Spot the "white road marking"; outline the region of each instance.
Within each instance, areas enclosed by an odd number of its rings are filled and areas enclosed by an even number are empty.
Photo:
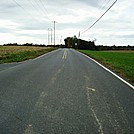
[[[62,58],[62,59],[66,59],[67,57],[67,50],[64,50],[64,52]]]
[[[87,87],[88,90],[95,92],[96,90],[92,88]]]
[[[84,54],[77,51],[79,53],[88,58],[100,66],[107,71],[113,75],[126,84],[133,89],[134,89],[134,86],[129,83],[119,76],[107,68],[105,67],[101,64],[95,60],[88,56]]]
[[[34,133],[33,128],[31,124],[30,123],[27,127],[27,128],[24,133],[25,134],[35,134],[35,131]]]
[[[96,114],[94,109],[91,103],[90,96],[89,97],[90,92],[89,94],[89,89],[87,89],[87,96],[89,108],[91,108],[91,110],[93,114],[93,116],[94,116],[97,123],[99,127],[98,133],[99,132],[100,134],[104,134],[102,125]],[[90,89],[91,89],[91,88],[90,87]]]

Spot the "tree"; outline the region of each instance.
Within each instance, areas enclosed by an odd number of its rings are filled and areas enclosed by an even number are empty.
[[[64,39],[65,43],[65,47],[70,48],[84,49],[91,50],[95,50],[96,49],[95,42],[94,44],[95,40],[91,41],[87,41],[80,39],[76,39],[78,38],[74,35],[73,37],[66,37],[68,38]]]
[[[65,47],[70,48],[75,48],[75,44],[76,44],[78,39],[77,38],[75,35],[72,37],[66,37],[68,38],[64,39],[65,43]]]

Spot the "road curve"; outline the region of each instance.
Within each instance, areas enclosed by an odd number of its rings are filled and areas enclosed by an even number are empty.
[[[20,64],[15,64],[15,66],[9,66],[4,69],[4,65],[2,65],[2,69],[0,69],[0,134],[134,134],[134,90],[119,79],[91,60],[85,56],[74,50],[70,49],[59,49],[54,51],[33,60],[30,60]]]

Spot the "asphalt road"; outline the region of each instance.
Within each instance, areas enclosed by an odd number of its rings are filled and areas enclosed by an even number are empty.
[[[1,65],[0,74],[0,134],[134,134],[134,90],[126,84],[110,73],[88,58],[79,53],[74,50],[70,49],[58,49],[46,55],[40,57],[36,59],[27,61],[23,63],[13,65],[7,64]]]

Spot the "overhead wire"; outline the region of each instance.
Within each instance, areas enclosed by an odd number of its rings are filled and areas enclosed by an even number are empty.
[[[107,7],[108,3],[112,0],[107,0],[109,1],[105,0],[104,1],[100,1],[102,2],[98,4],[103,6],[99,6],[99,10],[98,8],[95,14],[94,17],[95,18],[96,18],[100,15],[100,11],[101,13],[103,9]],[[93,24],[93,21],[92,22]]]
[[[45,18],[49,20],[50,20],[49,15],[48,17],[48,13],[45,13],[44,10],[46,11],[46,8],[43,9],[43,8],[44,7],[45,7],[45,6],[43,3],[41,0],[36,1],[38,0],[34,0],[34,4],[32,0],[28,0],[30,1],[26,1],[29,2],[30,6],[32,6],[39,15],[40,13],[43,17],[41,18]],[[14,3],[18,6],[27,14],[32,18],[39,21],[40,20],[36,18],[38,17],[34,15],[36,14],[32,15],[34,14],[32,13],[28,10],[27,10],[26,6],[24,6],[21,4],[19,4],[21,3],[16,0],[13,0]],[[41,5],[43,4],[44,5],[42,8],[42,6]]]
[[[36,23],[38,20],[39,23],[44,25],[43,20],[44,19],[41,20],[40,18],[46,18],[46,19],[50,21],[48,22],[53,22],[51,21],[50,20],[50,19],[48,15],[48,13],[45,7],[45,3],[44,5],[43,1],[39,0],[38,1],[34,0],[35,1],[31,0],[25,2],[28,2],[26,3],[25,4],[23,0],[23,5],[20,1],[16,0],[13,0],[14,3],[23,10],[26,14],[27,15],[31,16],[29,17],[31,18],[35,20],[36,20]],[[34,10],[31,8],[34,8],[35,9],[34,13],[30,10]],[[37,16],[36,12],[37,14],[37,12],[40,13],[40,16]],[[46,10],[46,14],[45,12]]]
[[[15,0],[13,0],[14,3],[23,10],[26,14],[30,16],[30,18],[31,18],[41,23],[39,20],[39,19],[36,18],[35,15],[31,14],[27,9],[18,2]]]
[[[44,9],[44,11],[47,13],[45,13],[47,18],[50,20],[51,20],[49,16],[48,17],[48,12],[44,3],[42,0],[39,0]]]
[[[27,13],[31,15],[22,5],[21,7],[21,3],[20,5],[16,0],[13,0],[14,3],[22,9]]]
[[[28,2],[30,3],[35,10],[37,12],[38,12],[39,15],[40,13],[39,8],[37,8],[33,2],[33,0],[29,0]]]
[[[105,0],[102,2],[102,6],[100,6],[98,11],[96,15],[96,16],[100,14],[100,12],[106,8],[111,0]],[[100,5],[101,5],[101,4],[100,3]]]
[[[111,0],[100,0],[102,1],[98,0],[97,0],[98,6],[98,7],[94,12],[94,16],[92,18],[91,17],[89,21],[91,26],[92,23],[94,23],[95,19],[99,17],[100,17],[100,15],[103,11],[108,5]],[[88,25],[87,27],[89,27]]]
[[[88,28],[84,31],[81,33],[84,33],[88,31],[90,29],[103,17],[114,5],[117,1],[118,0],[115,0],[110,6],[98,19]]]
[[[34,0],[35,3],[38,7],[42,13],[43,16],[49,20],[51,19],[49,18],[47,13],[45,12],[45,8],[41,7],[43,6],[43,4],[40,0],[36,1],[38,0]]]
[[[43,16],[43,18],[47,18],[46,14],[45,16],[43,11],[42,11],[40,6],[39,3],[36,3],[38,2],[34,0],[34,3],[33,0],[29,0],[28,2],[29,2],[31,6],[35,9],[35,13],[39,13],[38,14]]]
[[[105,0],[103,3],[102,9],[103,9],[108,5],[111,0],[107,0],[109,1]]]

